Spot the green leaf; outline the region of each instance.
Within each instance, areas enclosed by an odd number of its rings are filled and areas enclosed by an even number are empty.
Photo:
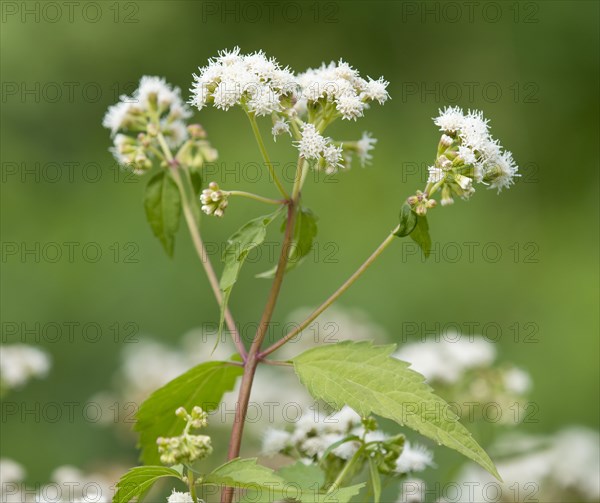
[[[161,171],[152,177],[147,184],[144,199],[144,205],[147,219],[155,236],[159,239],[169,257],[173,257],[175,234],[179,226],[181,211],[181,202],[179,190],[175,182],[167,171]]]
[[[241,489],[245,489],[247,494],[251,498],[241,499],[254,502],[267,503],[281,498],[285,489],[286,481],[281,477],[275,474],[273,470],[264,466],[257,464],[257,458],[243,459],[237,458],[222,465],[204,477],[200,482],[202,485],[212,485],[220,487],[231,487],[237,490]]]
[[[239,366],[217,361],[204,363],[193,368],[157,390],[146,400],[142,404],[136,415],[137,420],[134,429],[140,433],[139,446],[142,450],[141,458],[144,463],[150,465],[160,463],[156,441],[157,437],[168,437],[180,434],[184,426],[183,421],[174,415],[178,407],[182,406],[190,410],[196,405],[201,406],[205,411],[209,412],[216,409],[224,393],[234,388],[237,377],[242,374],[243,369]]]
[[[174,477],[181,480],[181,474],[174,469],[161,466],[143,466],[141,467],[136,467],[127,472],[119,481],[116,486],[116,492],[113,498],[113,503],[127,503],[136,497],[139,502],[144,494],[149,491],[156,481],[162,478],[169,477]]]
[[[379,503],[381,498],[381,481],[379,473],[376,462],[373,458],[369,457],[368,459],[370,478],[372,488],[373,492],[373,503]]]
[[[314,398],[324,400],[338,408],[347,404],[363,417],[373,414],[394,420],[402,426],[407,426],[432,439],[463,454],[478,463],[499,479],[496,468],[489,457],[460,422],[447,403],[435,394],[422,375],[409,368],[409,364],[392,357],[396,345],[374,346],[370,341],[356,342],[347,341],[342,343],[325,345],[308,350],[292,360],[297,374]]]
[[[408,203],[406,203],[402,206],[399,217],[400,225],[399,230],[394,234],[399,237],[404,237],[410,234],[414,230],[417,223],[417,216]]]
[[[295,464],[286,466],[278,470],[277,474],[279,475],[288,482],[296,485],[303,489],[318,490],[325,484],[325,476],[321,469],[316,465],[307,465],[299,461]]]
[[[258,464],[256,458],[242,459],[238,458],[222,465],[206,476],[200,482],[201,484],[231,487],[246,490],[246,494],[241,501],[259,503],[268,503],[283,499],[305,503],[346,503],[355,495],[359,493],[364,484],[337,489],[328,494],[314,486],[306,485],[315,475],[310,468],[301,476],[299,481],[292,481],[268,468]],[[287,470],[282,469],[283,475],[298,475],[298,468],[292,468]]]
[[[249,221],[239,229],[229,238],[222,258],[225,264],[220,281],[220,288],[223,295],[219,325],[219,338],[223,327],[225,311],[228,304],[232,289],[236,282],[240,271],[250,251],[263,243],[266,236],[266,230],[268,225],[274,220],[282,208],[269,215],[262,216]]]
[[[431,238],[429,233],[429,229],[428,222],[426,216],[417,216],[417,221],[416,225],[414,229],[410,234],[411,239],[417,243],[422,250],[425,258],[429,257],[431,250],[432,243]]]
[[[199,197],[202,189],[202,178],[200,170],[196,169],[190,169],[189,173],[190,175],[190,179],[193,192],[196,197]]]
[[[318,218],[309,208],[299,207],[297,214],[293,237],[288,256],[288,262],[286,268],[286,272],[293,269],[302,263],[304,258],[309,254],[312,249],[314,241],[318,231],[317,224]],[[262,279],[270,279],[274,277],[277,269],[277,265],[269,270],[255,276]],[[284,224],[282,231],[286,228]]]

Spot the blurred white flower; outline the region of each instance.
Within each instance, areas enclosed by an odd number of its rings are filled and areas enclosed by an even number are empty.
[[[372,155],[370,153],[375,147],[376,142],[377,144],[377,139],[373,138],[370,133],[364,132],[361,138],[357,143],[357,154],[361,164],[363,167],[369,164],[372,159]]]
[[[45,351],[33,346],[22,344],[0,345],[0,383],[2,388],[13,389],[18,388],[26,384],[31,378],[45,378],[51,367],[51,360],[49,356]]]
[[[400,456],[396,462],[396,472],[402,474],[424,471],[427,467],[434,466],[433,459],[433,453],[425,447],[417,444],[413,446],[410,442],[405,441],[403,450]]]
[[[11,483],[15,483],[23,481],[26,475],[25,470],[22,465],[11,459],[7,458],[0,458],[0,490],[7,484]]]
[[[533,383],[530,374],[521,368],[513,367],[504,372],[502,378],[503,376],[504,385],[507,391],[520,395],[523,395],[530,391]]]
[[[446,334],[445,338],[438,341],[430,340],[423,342],[417,342],[404,345],[395,353],[395,357],[411,364],[411,368],[425,376],[428,381],[439,380],[448,383],[456,383],[469,368],[484,368],[490,366],[496,358],[496,351],[493,344],[480,337],[461,336],[457,334]]]
[[[518,435],[507,435],[496,442],[491,451],[502,452],[502,457],[496,464],[499,472],[503,479],[501,495],[510,497],[501,501],[521,501],[515,497],[514,487],[520,488],[519,496],[533,496],[539,501],[560,503],[564,501],[597,502],[600,498],[600,434],[588,428],[572,426],[564,429],[553,435],[541,437]],[[483,501],[485,484],[499,484],[491,475],[473,464],[468,464],[462,471],[457,484],[476,488],[469,499],[462,498],[461,502]],[[531,488],[535,489],[535,494],[531,494]]]

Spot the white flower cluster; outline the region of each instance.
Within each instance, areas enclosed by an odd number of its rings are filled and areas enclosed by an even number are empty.
[[[354,120],[362,116],[370,101],[376,101],[382,104],[389,98],[387,87],[389,83],[382,78],[376,80],[370,79],[366,80],[359,76],[359,72],[341,59],[338,63],[332,62],[328,65],[323,64],[318,69],[309,69],[297,76],[301,89],[301,97],[306,100],[309,104],[319,102],[332,103],[338,113],[343,119]]]
[[[185,120],[191,116],[191,112],[182,99],[180,88],[170,86],[163,78],[152,76],[145,76],[141,78],[139,86],[132,96],[122,95],[119,102],[109,108],[103,119],[103,126],[111,130],[114,144],[111,151],[119,164],[134,166],[135,173],[142,173],[152,166],[148,155],[147,148],[153,137],[159,132],[163,134],[170,148],[178,148],[188,137]]]
[[[453,332],[446,332],[442,340],[431,340],[403,345],[401,349],[394,354],[396,358],[410,363],[411,368],[425,376],[429,383],[435,383],[436,390],[448,401],[459,404],[464,404],[467,408],[475,404],[480,405],[475,409],[471,409],[470,415],[476,410],[482,414],[481,404],[493,402],[502,412],[497,419],[500,424],[515,426],[526,417],[527,396],[532,386],[532,380],[527,372],[513,365],[502,363],[496,363],[496,352],[494,344],[480,337],[466,336]]]
[[[179,492],[174,489],[167,499],[167,503],[202,503],[202,500],[195,502],[193,498],[189,492]]]
[[[51,360],[47,353],[40,349],[29,345],[21,344],[13,344],[9,345],[2,345],[0,352],[0,388],[13,389],[18,388],[26,384],[31,378],[44,378],[49,372],[51,365]]]
[[[294,74],[287,68],[282,68],[275,59],[266,57],[262,51],[246,55],[240,55],[240,47],[236,47],[231,51],[222,50],[217,58],[210,59],[208,65],[199,69],[199,75],[194,74],[194,81],[190,103],[201,109],[211,102],[217,108],[227,110],[235,105],[243,105],[251,112],[259,116],[265,115],[280,111],[282,107],[282,100],[286,97],[292,96],[296,92],[297,84]]]
[[[468,197],[474,190],[472,186],[473,182],[483,183],[499,191],[512,185],[515,177],[519,176],[518,168],[513,159],[511,152],[504,150],[497,140],[490,135],[488,122],[480,111],[469,111],[465,113],[458,107],[446,107],[434,121],[443,133],[440,143],[440,151],[435,165],[429,168],[429,182],[434,184],[442,182],[446,183],[450,188],[458,186],[459,190],[453,191],[463,197]],[[443,205],[452,202],[449,195],[442,200]]]
[[[316,161],[318,167],[323,167],[327,173],[334,172],[340,167],[343,167],[342,161],[343,159],[342,150],[342,146],[335,146],[332,142],[330,138],[326,138],[321,135],[313,124],[304,123],[302,127],[302,135],[301,139],[297,144],[300,154],[304,159]]]
[[[228,205],[228,194],[220,189],[216,182],[210,182],[207,189],[203,190],[200,196],[201,205],[201,210],[208,215],[213,215],[217,217],[222,217]]]
[[[471,338],[454,333],[449,333],[440,341],[430,340],[402,345],[401,349],[394,354],[396,358],[411,363],[411,368],[425,376],[430,381],[441,381],[447,383],[455,383],[460,380],[466,371],[470,369],[490,366],[496,358],[496,351],[494,345],[481,337],[475,337]]]
[[[535,498],[539,501],[559,501],[596,502],[600,500],[600,437],[597,431],[582,427],[570,426],[552,435],[544,437],[528,436],[512,434],[504,436],[495,443],[491,450],[497,452],[501,459],[496,463],[498,470],[504,481],[504,487],[522,487],[521,497],[525,494],[525,490],[532,487],[536,489]],[[487,484],[496,482],[488,473],[470,463],[462,472],[457,482],[460,487],[464,487],[468,484],[475,489],[475,493],[470,492],[468,500],[463,496],[462,502],[481,501],[500,502],[499,499],[483,495]],[[507,490],[498,492],[498,496],[512,497],[519,496],[514,492]],[[514,501],[510,498],[501,501]]]
[[[262,450],[263,454],[268,455],[297,453],[301,456],[301,460],[306,463],[321,459],[330,446],[351,434],[364,439],[364,442],[384,442],[391,438],[381,430],[365,431],[360,416],[349,407],[345,406],[339,411],[327,416],[317,412],[311,411],[304,414],[294,425],[293,431],[289,432],[283,429],[270,428],[264,435]],[[411,446],[410,442],[405,442],[403,451],[396,461],[394,472],[400,474],[421,471],[427,467],[433,465],[433,457],[431,452],[423,446]],[[343,460],[348,460],[356,453],[360,446],[359,441],[348,441],[336,447],[330,451],[331,455]]]

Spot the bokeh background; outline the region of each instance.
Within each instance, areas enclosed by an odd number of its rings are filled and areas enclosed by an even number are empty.
[[[592,1],[480,2],[474,7],[462,2],[217,2],[160,1],[80,2],[71,11],[59,2],[3,2],[1,43],[2,101],[1,149],[2,165],[2,342],[36,344],[48,351],[54,364],[47,380],[35,381],[4,398],[1,453],[27,466],[29,482],[44,482],[54,467],[67,463],[86,468],[105,461],[132,465],[137,457],[130,438],[85,420],[80,413],[51,422],[41,414],[5,414],[8,401],[32,407],[71,402],[84,405],[95,394],[110,387],[125,345],[130,322],[136,327],[138,341],[149,337],[176,346],[186,331],[217,319],[218,311],[184,228],[179,232],[174,261],[167,258],[146,224],[142,204],[144,182],[119,172],[108,150],[110,139],[100,120],[121,93],[130,93],[141,75],[162,75],[187,93],[194,72],[219,50],[239,45],[244,52],[262,49],[297,72],[342,57],[366,75],[389,79],[391,102],[371,108],[358,123],[338,122],[330,133],[338,139],[356,139],[366,129],[379,139],[372,165],[306,184],[303,201],[320,217],[317,254],[287,277],[274,320],[283,322],[293,308],[318,304],[357,267],[395,224],[402,200],[422,185],[440,135],[430,119],[446,104],[483,109],[493,131],[523,169],[515,186],[500,195],[480,189],[471,201],[433,211],[429,223],[437,247],[427,263],[405,242],[398,241],[341,301],[342,306],[362,309],[399,344],[450,326],[488,328],[502,356],[528,370],[536,384],[530,399],[539,406],[538,421],[520,426],[528,432],[552,433],[567,423],[598,428],[598,3]],[[275,188],[243,163],[261,160],[243,112],[208,109],[194,115],[206,128],[226,170],[212,176],[224,186],[276,196]],[[269,284],[252,278],[270,265],[267,252],[246,266],[230,304],[241,325],[257,321]],[[210,243],[221,243],[248,217],[264,210],[254,202],[234,201],[223,220],[204,219],[204,237]],[[274,159],[282,163],[293,161],[295,152],[289,141],[267,141]],[[97,343],[85,339],[84,324],[101,327]],[[79,322],[70,338],[67,324]],[[65,243],[75,243],[72,258]]]

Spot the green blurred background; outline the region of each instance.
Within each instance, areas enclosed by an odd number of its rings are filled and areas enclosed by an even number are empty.
[[[179,232],[175,260],[168,260],[146,224],[141,202],[145,180],[131,183],[116,168],[109,153],[110,137],[100,124],[104,113],[121,92],[131,92],[141,75],[161,75],[187,92],[194,72],[221,49],[238,45],[246,52],[262,49],[296,71],[342,57],[366,75],[389,79],[390,102],[372,107],[361,121],[337,123],[330,133],[338,139],[356,139],[366,129],[379,139],[371,167],[337,175],[328,183],[307,183],[303,201],[320,216],[318,245],[321,255],[287,277],[274,319],[282,321],[295,306],[313,305],[323,299],[359,265],[394,225],[403,198],[422,186],[426,164],[433,159],[439,135],[431,120],[441,105],[452,104],[481,109],[492,122],[492,133],[513,153],[524,175],[512,189],[500,195],[480,189],[472,200],[434,211],[429,222],[439,249],[426,264],[399,240],[341,301],[344,306],[360,306],[398,342],[408,339],[407,322],[430,329],[447,324],[494,323],[502,328],[499,347],[502,357],[530,370],[536,385],[531,399],[539,404],[539,423],[522,426],[528,431],[551,432],[568,423],[598,426],[598,5],[597,1],[481,2],[474,7],[462,2],[227,2],[175,1],[79,2],[71,12],[60,2],[2,2],[2,302],[3,342],[35,342],[35,323],[96,322],[104,329],[98,343],[86,342],[77,328],[72,342],[64,329],[60,342],[40,341],[55,362],[48,380],[34,382],[5,398],[18,404],[85,402],[95,393],[108,387],[125,343],[115,340],[109,326],[134,321],[140,332],[175,345],[187,329],[215,320],[219,314],[185,231]],[[99,460],[133,463],[136,455],[129,442],[80,418],[53,422],[2,414],[2,454],[27,466],[30,481],[44,481],[55,466],[67,463],[85,467]],[[229,170],[237,163],[259,161],[259,154],[241,110],[224,113],[212,109],[196,113]],[[269,264],[267,258],[246,268],[230,304],[241,324],[258,320],[269,285],[252,278]],[[264,210],[254,202],[235,201],[222,221],[205,220],[205,240],[220,243],[248,217]],[[231,170],[227,176],[214,175],[227,188],[239,188],[276,196],[268,181],[236,180]],[[274,159],[285,164],[295,158],[290,141],[267,142]],[[526,342],[524,328],[515,341],[514,323],[538,327],[534,342]],[[81,254],[85,243],[90,254],[99,248],[103,254],[96,263]],[[57,243],[64,255],[55,263],[48,243]],[[71,261],[63,243],[78,243]],[[21,253],[38,245],[41,256]],[[471,261],[466,243],[476,243]],[[322,259],[334,249],[332,264]],[[125,261],[125,253],[133,251],[133,263]],[[34,328],[29,334],[14,325]]]

